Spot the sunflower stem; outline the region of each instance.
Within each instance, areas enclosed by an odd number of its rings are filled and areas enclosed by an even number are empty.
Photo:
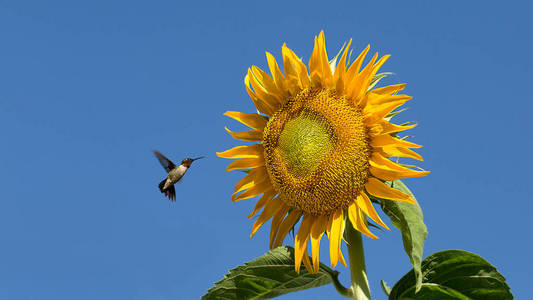
[[[363,244],[361,233],[353,228],[350,221],[346,221],[351,225],[346,227],[346,239],[349,256],[350,269],[351,275],[351,288],[353,292],[352,300],[371,300],[370,291],[365,264]]]

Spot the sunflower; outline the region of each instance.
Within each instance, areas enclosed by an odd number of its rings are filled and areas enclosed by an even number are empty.
[[[405,157],[422,160],[421,156],[412,150],[421,146],[396,137],[396,133],[412,128],[417,124],[397,125],[389,122],[392,112],[413,97],[399,93],[406,84],[397,84],[375,89],[376,83],[387,73],[376,73],[390,55],[379,58],[377,52],[363,69],[363,62],[369,50],[368,45],[351,64],[349,58],[351,39],[330,62],[326,51],[324,32],[314,39],[314,48],[307,67],[297,55],[284,44],[282,48],[283,74],[272,54],[265,53],[271,76],[256,66],[249,68],[244,80],[247,91],[257,110],[257,114],[229,111],[224,114],[253,129],[245,132],[233,132],[225,128],[231,136],[239,140],[257,142],[251,145],[238,146],[216,154],[222,158],[239,159],[229,164],[226,170],[245,170],[246,176],[237,182],[231,200],[236,201],[261,196],[248,218],[252,217],[262,210],[253,227],[251,236],[271,218],[270,248],[281,246],[288,232],[301,220],[295,239],[295,269],[298,273],[302,262],[310,272],[317,273],[319,266],[319,248],[322,236],[325,232],[329,239],[331,266],[335,267],[339,261],[346,266],[340,247],[346,219],[350,221],[355,229],[371,238],[378,238],[369,230],[367,218],[388,229],[374,208],[369,196],[385,199],[413,203],[413,199],[408,195],[387,185],[384,181],[424,176],[430,172],[413,170],[390,160],[389,157]],[[313,265],[308,258],[307,245],[310,239]]]

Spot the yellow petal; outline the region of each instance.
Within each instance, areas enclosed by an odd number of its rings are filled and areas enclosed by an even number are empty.
[[[371,157],[369,161],[370,165],[373,166],[378,167],[382,169],[388,170],[405,171],[414,171],[410,169],[402,166],[396,163],[376,152],[374,152]]]
[[[291,95],[295,94],[302,89],[299,78],[298,73],[296,70],[290,54],[288,52],[292,52],[284,43],[282,47],[282,52],[284,71],[288,90]]]
[[[300,88],[303,89],[311,86],[307,68],[306,66],[291,49],[290,49],[286,47],[282,49],[284,49],[286,53],[288,58],[290,58],[295,69],[298,75],[298,79],[300,83]]]
[[[419,154],[408,148],[400,147],[394,147],[394,145],[383,147],[379,148],[375,148],[386,157],[406,157],[415,159],[423,162],[423,158]]]
[[[246,74],[244,81],[246,89],[250,97],[258,111],[268,116],[272,116],[273,114],[276,110],[273,104],[266,102],[262,99],[259,98],[255,92],[251,90],[250,83],[250,77],[249,79],[251,72],[249,68],[247,76]]]
[[[312,257],[313,269],[314,273],[317,273],[319,268],[319,251],[321,239],[326,229],[327,221],[327,216],[317,216],[317,217],[311,229],[311,243]]]
[[[387,102],[382,104],[374,105],[366,105],[363,112],[365,119],[365,123],[372,124],[381,120],[391,112],[398,107],[404,104],[404,103],[411,98],[407,99],[403,99],[391,102]]]
[[[399,147],[416,148],[420,148],[423,146],[416,144],[404,140],[396,138],[393,137],[388,134],[383,134],[385,135],[381,135],[373,137],[371,141],[371,146],[374,147],[385,147],[390,146]]]
[[[333,83],[333,76],[331,68],[329,62],[328,55],[327,55],[325,39],[324,31],[322,30],[319,35],[318,39],[320,51],[319,52],[320,64],[321,62],[322,68],[321,66],[322,72],[322,79],[326,87],[331,87]]]
[[[299,210],[292,209],[287,216],[282,222],[279,227],[279,229],[276,235],[276,236],[273,248],[276,248],[282,245],[283,242],[286,235],[299,219],[302,214]]]
[[[412,178],[425,176],[429,174],[431,172],[427,171],[415,171],[405,172],[393,170],[390,170],[382,169],[378,167],[370,166],[369,169],[370,173],[374,176],[383,180],[393,181],[395,180],[407,178]]]
[[[276,197],[269,201],[267,203],[265,207],[256,221],[253,226],[252,232],[250,236],[252,238],[253,236],[262,225],[269,219],[273,216],[284,206],[283,202],[278,198],[280,197]]]
[[[288,89],[287,85],[285,81],[285,78],[281,72],[278,65],[276,60],[275,59],[270,53],[266,52],[267,60],[271,74],[272,74],[275,84],[276,85],[279,92],[283,97],[287,97],[289,96]]]
[[[335,82],[338,79],[343,77],[347,70],[346,66],[346,62],[347,56],[350,50],[351,42],[352,44],[352,39],[350,39],[345,47],[340,59],[337,64],[335,69],[334,76]]]
[[[269,99],[274,99],[278,103],[282,102],[280,98],[280,92],[273,79],[270,75],[259,68],[255,66],[252,66],[252,73],[255,78],[261,87],[261,92],[267,94]],[[257,91],[254,86],[254,90],[257,95]]]
[[[347,88],[346,87],[359,72],[361,66],[370,48],[370,45],[367,45],[367,46],[359,55],[355,61],[351,64],[346,73],[344,83],[345,81],[345,89]]]
[[[357,98],[362,99],[361,104],[364,107],[366,104],[366,100],[367,98],[365,97],[367,93],[369,85],[379,69],[385,62],[390,56],[391,55],[385,55],[376,63],[370,68],[370,72],[366,73],[362,73],[362,77],[361,80],[362,82],[361,89]]]
[[[289,207],[285,205],[274,215],[272,222],[271,227],[269,248],[272,249],[275,241],[276,236],[279,230],[280,225],[287,213],[289,209]]]
[[[268,191],[267,189],[257,202],[253,210],[248,216],[248,218],[251,218],[262,208],[276,195],[276,193],[273,189],[269,189]]]
[[[225,115],[236,120],[249,127],[255,129],[259,131],[263,131],[263,130],[266,125],[268,121],[266,118],[258,114],[254,113],[245,113],[232,111],[228,111],[223,114]]]
[[[389,95],[397,93],[397,92],[402,90],[405,88],[406,84],[395,84],[397,85],[392,85],[379,88],[377,88],[371,91],[373,93],[383,95]]]
[[[352,80],[348,85],[347,94],[352,101],[356,104],[358,104],[362,101],[360,95],[364,95],[368,89],[368,84],[366,80],[372,70],[372,68],[378,56],[378,53],[376,53],[371,60],[363,70],[356,76]]]
[[[378,178],[391,181],[404,178],[412,178],[426,176],[430,171],[415,171],[397,164],[378,153],[374,152],[370,160],[370,171],[372,175]]]
[[[379,198],[400,201],[414,204],[414,200],[408,195],[398,190],[393,188],[377,179],[371,177],[365,185],[366,191],[371,195]]]
[[[238,146],[223,152],[217,152],[217,156],[224,158],[258,158],[263,157],[263,152],[264,150],[262,145],[260,144],[252,144],[254,145],[244,146]]]
[[[367,76],[366,81],[367,79],[366,86],[368,86],[369,85],[372,79],[373,79],[377,72],[381,67],[390,57],[390,55],[385,55],[379,59],[378,62],[373,65],[370,74]],[[366,94],[366,91],[365,92]]]
[[[371,136],[375,136],[383,134],[387,134],[394,133],[406,130],[413,128],[417,126],[417,124],[413,124],[404,126],[393,124],[387,121],[382,119],[372,125],[369,132]]]
[[[238,195],[234,194],[233,194],[231,198],[233,202],[239,201],[242,200],[252,198],[259,195],[272,188],[272,184],[268,179],[257,184],[252,186],[245,191]]]
[[[378,105],[383,104],[400,101],[400,100],[404,100],[406,101],[412,99],[412,97],[404,94],[394,95],[381,94],[377,94],[373,91],[369,93],[368,94],[368,105]]]
[[[343,266],[344,265],[346,268],[347,266],[347,264],[341,250],[341,248],[339,248],[339,260]]]
[[[352,202],[349,207],[348,210],[348,216],[351,223],[356,230],[364,234],[373,239],[377,239],[377,235],[376,237],[368,228],[366,224],[366,222],[362,215],[361,209],[359,209],[359,208],[355,202]]]
[[[368,222],[366,216],[361,209],[358,209],[357,211],[358,225],[359,227],[368,232],[370,232],[368,226]],[[375,239],[379,238],[371,233],[372,234],[368,236],[371,238]]]
[[[226,167],[226,171],[228,172],[233,170],[246,169],[256,168],[265,165],[264,156],[259,156],[261,157],[253,158],[247,158],[236,160],[231,163]]]
[[[255,130],[239,132],[234,132],[230,131],[226,126],[225,129],[233,138],[240,140],[247,141],[261,141],[263,137],[263,132],[262,132]]]
[[[338,256],[342,234],[343,222],[344,221],[343,216],[343,212],[342,208],[339,208],[331,215],[330,220],[330,234],[329,238],[330,242],[330,252],[331,266],[334,267],[337,265],[338,260]]]
[[[309,69],[311,78],[311,82],[318,87],[331,87],[333,82],[333,78],[327,55],[325,44],[325,38],[322,30],[318,37],[315,36],[315,42],[313,51],[310,58],[309,65]]]
[[[379,56],[377,52],[376,52],[371,60],[359,74],[360,78],[361,79],[365,79],[373,72],[376,61]],[[380,60],[381,62],[381,59]]]
[[[313,269],[310,263],[309,256],[307,250],[307,248],[304,249],[304,254],[303,259],[304,265],[309,273],[313,273]]]
[[[295,237],[295,269],[298,274],[300,269],[301,264],[304,253],[304,249],[306,249],[309,238],[310,231],[315,219],[313,215],[306,214],[303,218],[299,229]]]
[[[339,94],[343,93],[344,89],[344,78],[346,71],[346,60],[348,52],[352,42],[352,39],[350,39],[339,61],[335,70],[334,76],[334,80],[336,89]]]
[[[318,39],[315,35],[314,43],[314,47],[308,63],[311,80],[312,84],[315,86],[320,87],[322,82],[321,77],[322,77],[321,70],[322,66],[320,62],[320,50],[318,42]]]
[[[262,166],[261,167],[252,169],[247,175],[237,182],[235,186],[234,193],[237,193],[246,189],[254,185],[267,179],[268,179],[268,175],[266,169],[266,167]]]
[[[380,58],[378,62],[373,65],[372,70],[369,77],[371,79],[376,75],[378,71],[382,66],[390,57],[391,56],[387,54]]]
[[[357,205],[360,210],[361,210],[375,222],[387,229],[389,229],[387,225],[385,224],[377,213],[367,195],[363,192],[362,192],[357,196],[356,201]]]
[[[252,71],[248,72],[251,85],[257,97],[274,109],[275,112],[280,105],[281,101],[278,97],[276,93],[269,93],[261,83],[259,80],[260,77],[255,73],[254,74],[253,70],[260,70],[257,68],[252,66]],[[269,76],[265,73],[266,78],[267,77],[271,80]]]

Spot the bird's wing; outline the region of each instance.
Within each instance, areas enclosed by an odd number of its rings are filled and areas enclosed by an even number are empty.
[[[157,158],[162,166],[164,167],[168,174],[175,166],[173,162],[156,150],[153,150],[154,153]]]

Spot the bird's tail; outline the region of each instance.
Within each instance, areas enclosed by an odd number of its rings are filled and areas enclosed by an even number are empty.
[[[171,186],[164,189],[164,185],[165,185],[167,179],[165,178],[163,181],[162,180],[158,186],[160,190],[170,201],[175,202],[176,196],[174,185],[171,185]]]

